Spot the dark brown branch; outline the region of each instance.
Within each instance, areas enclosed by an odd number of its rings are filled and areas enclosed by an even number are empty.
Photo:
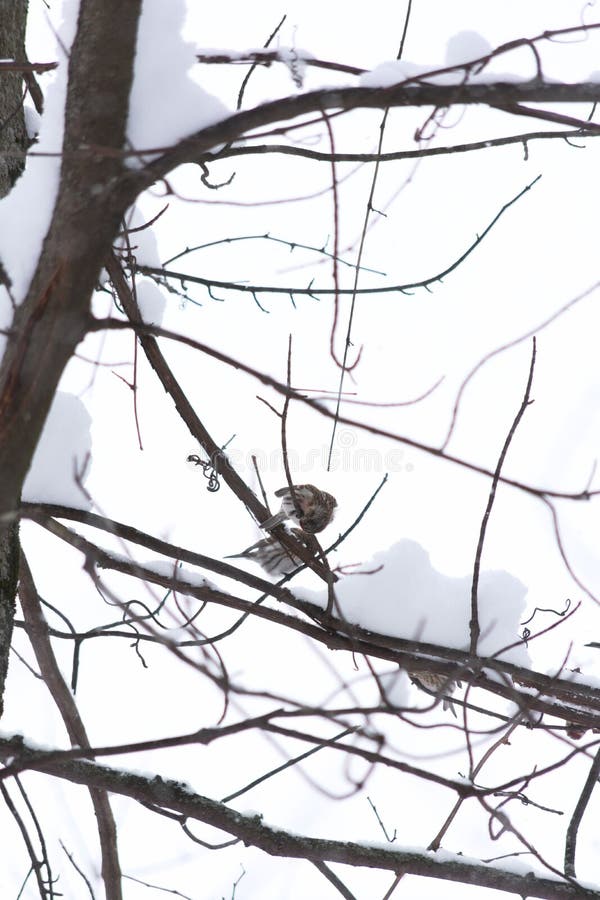
[[[50,71],[58,67],[58,62],[41,63],[21,62],[2,60],[0,63],[0,74],[8,72],[12,72],[25,73],[29,72],[42,73]]]
[[[356,900],[355,896],[329,867],[323,861],[313,861],[314,865],[317,869],[338,891],[345,900]]]
[[[600,774],[600,748],[596,753],[574,811],[567,830],[565,846],[565,851],[564,870],[566,875],[575,877],[575,859],[577,836],[578,831],[582,818]]]
[[[55,518],[64,518],[80,522],[101,529],[106,532],[170,558],[197,566],[230,578],[265,594],[271,595],[282,601],[290,599],[291,595],[288,590],[227,563],[166,542],[124,524],[87,511],[50,504],[23,503],[21,507],[24,516],[33,520],[45,527]]]
[[[355,87],[323,89],[271,101],[248,110],[241,111],[215,124],[198,131],[172,148],[143,148],[144,153],[164,153],[140,172],[132,172],[126,179],[135,195],[150,183],[167,175],[173,168],[184,163],[197,161],[199,157],[221,144],[238,140],[253,130],[275,123],[289,121],[300,116],[325,110],[349,110],[374,108],[430,106],[436,108],[477,104],[512,107],[520,103],[592,103],[600,101],[600,84],[593,82],[570,84],[533,81],[518,83],[499,83],[439,85],[422,83],[417,85],[406,81],[386,88]],[[600,124],[579,122],[577,126],[591,131],[600,132]]]
[[[536,357],[536,340],[534,336],[529,374],[524,396],[520,407],[504,442],[493,477],[488,500],[481,524],[475,558],[471,590],[470,650],[474,657],[477,653],[477,647],[480,631],[478,612],[478,592],[480,568],[488,521],[491,513],[503,465],[510,445],[520,422],[530,402],[530,396]]]
[[[373,203],[379,172],[380,163],[377,161],[374,168],[364,215],[360,238],[350,304],[343,357],[336,401],[335,415],[332,428],[327,463],[327,468],[329,472],[337,426],[345,377],[347,372],[347,358],[351,342],[352,329],[357,296],[359,276],[364,250],[368,225],[373,209]],[[386,107],[380,122],[377,153],[381,154],[389,111]],[[410,16],[410,2],[405,19],[405,25],[398,56],[398,60],[401,56]],[[336,281],[335,287],[336,317],[339,295],[339,286]],[[333,157],[335,148],[331,137],[331,156]],[[333,175],[335,179],[335,161],[332,157]],[[329,130],[331,135],[331,126]]]
[[[412,672],[426,671],[445,675],[449,680],[468,677],[472,685],[510,700],[526,711],[541,712],[592,728],[600,727],[600,691],[586,685],[581,685],[532,671],[495,658],[473,657],[459,650],[386,636],[327,615],[322,607],[296,598],[287,591],[286,603],[313,621],[307,622],[278,610],[245,600],[207,585],[192,584],[175,573],[172,578],[148,568],[111,555],[53,520],[42,523],[47,529],[85,554],[87,568],[94,565],[122,573],[194,597],[204,602],[211,602],[285,626],[318,641],[331,649],[342,649],[355,653],[395,662],[399,666]],[[485,674],[486,669],[503,674],[527,689],[532,689],[539,694],[521,693],[518,688]],[[197,641],[173,643],[166,637],[161,639],[168,647],[192,645]]]
[[[246,87],[256,67],[260,61],[258,60],[253,60],[250,67],[243,80],[239,91],[236,106],[238,110],[241,108]],[[283,25],[287,17],[285,13],[275,28],[271,33],[263,46],[267,49]],[[202,62],[201,56],[197,56],[198,61]]]
[[[30,569],[23,555],[21,561],[19,594],[25,620],[28,626],[28,633],[43,679],[59,710],[72,744],[82,748],[91,747],[84,725],[70,690],[65,681],[58,665],[48,634],[48,627]],[[97,821],[102,855],[102,873],[107,900],[122,900],[121,873],[117,843],[117,831],[108,796],[105,792],[91,789],[90,794]]]
[[[111,319],[92,319],[89,323],[89,331],[108,330],[121,330],[133,328],[141,335],[153,335],[170,339],[194,348],[220,361],[252,376],[284,396],[288,393],[296,400],[310,407],[324,417],[333,419],[335,414],[316,401],[294,390],[289,390],[285,385],[263,372],[253,368],[245,363],[190,337],[153,325],[132,323]],[[447,453],[438,448],[386,430],[339,415],[338,422],[374,434],[391,439],[458,465],[486,477],[493,477],[493,472],[483,467]],[[520,481],[501,476],[499,481],[512,486],[533,496],[575,500],[589,500],[598,495],[599,491],[584,490],[574,493],[556,491],[548,488],[537,488]],[[294,545],[293,550],[295,555],[301,555]]]
[[[585,888],[570,879],[563,882],[530,874],[522,875],[498,867],[474,863],[445,851],[441,860],[431,853],[377,846],[349,841],[326,840],[291,833],[264,824],[260,815],[246,815],[191,791],[188,786],[156,776],[151,778],[85,761],[53,762],[44,763],[44,753],[26,747],[21,738],[0,738],[0,755],[5,759],[16,757],[27,766],[30,759],[35,769],[72,782],[109,791],[142,803],[165,808],[213,826],[273,856],[337,863],[393,871],[405,870],[409,874],[487,887],[546,900],[599,900],[600,892]]]
[[[586,128],[587,123],[582,119],[562,113],[549,110],[542,110],[526,106],[521,103],[516,103],[512,104],[492,104],[493,108],[512,114],[531,118],[552,123],[570,126],[580,130]],[[591,123],[592,129],[596,123]]]
[[[40,899],[43,900],[48,897],[41,869],[44,865],[47,869],[47,879],[52,880],[52,874],[48,863],[47,858],[42,862],[38,859],[31,839],[24,820],[13,801],[5,785],[0,783],[0,794],[7,808],[15,821],[20,832],[28,854],[31,864],[31,869],[34,873],[37,883]]]
[[[506,211],[534,187],[541,178],[540,174],[515,196],[501,207],[494,217],[463,253],[443,270],[434,275],[413,283],[398,284],[381,287],[372,287],[358,288],[357,283],[351,288],[322,288],[312,285],[306,288],[288,286],[258,285],[240,284],[209,279],[168,269],[142,265],[137,265],[137,271],[142,274],[164,278],[172,278],[184,282],[188,282],[235,292],[258,293],[270,293],[292,295],[324,295],[350,295],[354,301],[356,295],[379,294],[398,292],[403,293],[419,288],[425,288],[432,284],[439,282],[460,266],[485,238]],[[358,267],[356,277],[358,279]]]
[[[131,0],[124,7],[120,0],[80,0],[77,31],[69,57],[69,81],[65,109],[64,151],[57,196],[51,222],[25,298],[21,297],[12,322],[12,333],[0,365],[0,471],[4,472],[0,485],[0,698],[3,692],[14,609],[18,563],[18,543],[13,517],[19,505],[22,487],[60,378],[79,341],[85,336],[90,298],[123,211],[112,188],[125,166],[119,152],[124,144],[141,0]],[[82,147],[101,143],[117,153],[98,158],[80,152]],[[110,46],[111,64],[106,67],[106,48]],[[5,5],[25,9],[25,3]]]
[[[215,64],[245,64],[254,67],[258,65],[270,66],[274,62],[280,62],[287,65],[295,61],[299,64],[358,76],[364,74],[366,70],[361,68],[341,63],[317,59],[309,55],[303,55],[292,48],[280,48],[276,50],[266,50],[247,52],[241,54],[234,51],[221,53],[216,53],[212,50],[197,54],[196,58],[200,63]],[[265,46],[270,43],[270,38]]]
[[[75,870],[81,878],[86,886],[92,900],[96,900],[95,895],[89,880],[82,869],[76,862],[73,855],[66,847],[63,842],[59,840],[59,842],[64,852]]]
[[[149,362],[163,386],[172,399],[180,416],[192,434],[203,448],[216,472],[222,478],[259,523],[268,519],[268,511],[248,485],[238,474],[221,448],[214,440],[196,414],[185,393],[175,378],[162,353],[152,333],[145,330],[139,311],[116,256],[112,253],[105,264],[120,301],[138,337]],[[314,559],[305,545],[289,534],[282,532],[279,538],[284,546],[322,577],[327,577],[321,563]]]
[[[494,138],[468,143],[438,147],[424,147],[419,149],[367,153],[347,153],[337,150],[333,158],[338,162],[379,162],[383,163],[400,160],[449,155],[456,153],[463,153],[516,144],[526,145],[531,141],[554,139],[591,138],[600,136],[599,132],[594,129],[577,128],[560,131],[549,131],[527,132],[499,138]],[[268,144],[260,145],[243,145],[225,148],[213,156],[215,161],[245,156],[271,154],[287,155],[325,162],[331,162],[332,154],[297,145]]]
[[[458,75],[474,72],[478,75],[492,59],[519,48],[529,47],[535,55],[537,64],[536,80],[542,80],[543,76],[539,52],[535,45],[542,41],[552,41],[558,38],[573,35],[587,36],[587,32],[600,28],[600,23],[583,24],[560,29],[548,29],[530,38],[519,38],[508,41],[483,56],[444,67],[438,66],[407,79],[407,83],[418,83],[431,80],[435,76],[451,73]],[[260,64],[269,66],[274,62],[279,62],[289,65],[291,61],[298,61],[310,66],[338,71],[346,74],[361,75],[370,70],[335,62],[330,62],[317,59],[310,54],[301,54],[294,48],[280,48],[275,51],[253,51],[237,52],[232,50],[219,52],[208,50],[196,56],[199,62],[213,64]],[[411,2],[409,2],[397,60],[402,56],[410,14]]]
[[[492,746],[487,749],[477,764],[471,768],[470,779],[473,783],[485,764],[496,750],[501,746],[507,743],[509,737],[517,727],[523,717],[519,714],[514,719],[507,729],[502,731],[499,737]],[[433,850],[439,849],[442,840],[463,804],[465,798],[458,797],[454,806],[446,818],[440,829],[427,848]]]
[[[344,737],[356,731],[357,727],[351,727],[328,739],[324,739],[321,744],[289,760],[249,783],[242,788],[235,791],[222,798],[221,802],[228,803],[232,800],[240,796],[270,778],[306,759]]]

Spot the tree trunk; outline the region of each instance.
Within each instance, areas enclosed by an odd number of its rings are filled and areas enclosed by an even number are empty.
[[[28,141],[26,132],[23,105],[23,78],[21,74],[8,72],[0,74],[0,198],[8,194],[23,170]],[[0,59],[13,59],[20,62],[25,61],[25,49],[24,44],[27,13],[27,0],[0,0]],[[7,155],[14,152],[15,156]]]
[[[0,77],[0,197],[7,195],[24,169],[27,142],[23,106],[23,76],[19,73],[3,73]],[[19,550],[18,521],[5,520],[0,525],[0,717],[3,711],[3,699],[13,625],[19,564]],[[24,41],[27,12],[27,0],[0,0],[0,58],[25,61]],[[10,478],[9,473],[1,472],[1,479]]]

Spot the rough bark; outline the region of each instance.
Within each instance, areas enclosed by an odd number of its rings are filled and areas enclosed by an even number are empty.
[[[23,80],[20,74],[7,72],[0,75],[0,198],[9,193],[24,168],[24,156],[5,156],[6,151],[25,154],[27,143],[23,107]],[[4,521],[0,527],[0,717],[3,711],[3,689],[7,671],[14,615],[19,562],[18,526],[16,522]],[[25,59],[24,41],[27,10],[27,0],[0,0],[0,58],[21,61]]]
[[[533,870],[515,872],[499,863],[491,865],[446,852],[441,856],[425,851],[380,844],[320,839],[287,831],[264,823],[260,814],[243,814],[221,803],[194,792],[187,785],[155,776],[150,777],[81,760],[69,759],[64,761],[64,754],[33,750],[24,744],[21,736],[11,737],[0,737],[0,758],[12,760],[11,765],[22,765],[80,784],[113,792],[153,807],[167,809],[182,816],[209,824],[273,856],[339,863],[351,866],[399,872],[489,888],[525,897],[544,898],[548,900],[600,900],[600,892],[582,885],[567,876],[544,877],[536,875]]]
[[[90,299],[101,266],[124,211],[114,200],[110,189],[123,167],[117,155],[95,156],[89,147],[119,148],[123,147],[141,0],[82,0],[76,37],[69,58],[69,85],[66,104],[64,150],[58,196],[53,217],[29,290],[15,314],[10,339],[0,369],[0,522],[4,523],[0,531],[0,697],[3,693],[11,634],[18,563],[18,545],[13,518],[18,510],[22,486],[62,372],[86,330]]]
[[[24,157],[28,141],[25,126],[23,103],[23,79],[21,74],[8,72],[0,74],[0,197],[7,195],[24,168]],[[25,50],[24,45],[27,10],[27,0],[0,0],[0,59],[13,59],[22,63],[25,59]],[[17,155],[5,155],[6,152],[16,153]]]

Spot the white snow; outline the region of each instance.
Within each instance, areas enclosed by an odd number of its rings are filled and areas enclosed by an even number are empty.
[[[149,279],[143,279],[137,283],[136,290],[138,304],[143,321],[148,324],[157,325],[161,324],[166,305],[166,301],[162,293],[155,283]]]
[[[9,195],[0,202],[0,258],[12,282],[12,294],[18,304],[24,298],[36,266],[42,244],[50,223],[58,189],[60,170],[60,152],[62,144],[68,58],[65,54],[73,41],[79,4],[79,0],[65,0],[63,8],[63,22],[58,31],[56,47],[48,47],[48,53],[58,60],[59,66],[48,78],[52,80],[45,91],[45,104],[39,132],[39,140],[33,149],[25,171]],[[6,289],[1,288],[2,306],[4,313],[1,317],[0,327],[7,327],[12,317],[10,303],[6,302]],[[34,155],[43,153],[56,154],[48,156]]]
[[[524,81],[521,76],[508,72],[489,72],[485,69],[475,73],[471,72],[465,73],[465,69],[461,67],[450,72],[442,71],[447,66],[440,64],[419,64],[402,60],[394,60],[382,63],[360,77],[360,85],[366,87],[387,87],[404,82],[437,84],[438,85],[448,85],[468,83],[505,83],[509,82],[518,83]],[[458,65],[454,63],[447,65]]]
[[[142,151],[151,148],[166,147],[191,134],[228,116],[230,111],[221,101],[204,90],[190,78],[190,70],[196,65],[196,48],[181,37],[186,11],[186,3],[182,0],[144,0],[139,26],[134,75],[131,93],[127,137],[134,149]],[[140,159],[131,156],[130,163],[134,168],[141,165]],[[144,159],[152,158],[152,154],[144,154]]]
[[[523,80],[522,76],[508,72],[488,71],[487,66],[479,72],[479,64],[474,67],[474,71],[469,70],[469,64],[488,56],[492,52],[492,48],[488,41],[476,31],[464,30],[450,37],[447,43],[444,62],[423,64],[404,60],[395,60],[382,63],[363,75],[360,80],[361,85],[367,87],[386,87],[406,81],[422,82],[443,85],[470,83],[519,82]],[[458,67],[454,71],[437,73],[442,70],[450,67]]]
[[[124,235],[120,234],[115,241],[115,247],[124,254],[131,252],[137,263],[155,267],[161,267],[161,260],[158,252],[156,238],[152,226],[148,226],[148,222],[153,218],[145,215],[138,204],[128,210],[126,217],[127,227],[129,231],[127,240]]]
[[[213,583],[197,570],[178,565],[172,560],[154,559],[138,563],[149,571],[161,576],[169,578],[174,578],[183,583],[191,585],[195,587],[204,587],[217,590],[216,586]],[[185,635],[189,638],[189,633]]]
[[[25,124],[28,137],[31,139],[35,138],[39,133],[41,126],[42,118],[35,108],[31,105],[26,103],[24,107]]]
[[[492,46],[482,35],[475,31],[469,30],[464,30],[450,37],[447,43],[446,50],[445,65],[450,66],[457,65],[487,56],[492,52]]]
[[[343,577],[335,587],[344,617],[350,622],[379,633],[465,650],[469,647],[469,623],[471,616],[471,573],[459,578],[446,576],[434,569],[425,550],[416,541],[404,540],[376,554],[361,567],[372,574]],[[504,652],[500,652],[519,641],[519,624],[525,605],[526,587],[517,579],[503,571],[481,573],[478,595],[479,620],[481,631],[479,653],[484,656],[495,655],[520,665],[530,666],[529,656],[523,643]],[[322,606],[326,606],[327,592],[297,589],[298,596]]]
[[[23,488],[23,499],[27,501],[63,504],[80,509],[91,509],[91,503],[81,486],[85,482],[91,454],[90,416],[83,402],[73,395],[57,391],[47,419]]]
[[[392,60],[380,64],[360,77],[360,86],[371,88],[387,87],[404,82],[416,82],[421,81],[443,85],[460,83],[465,79],[463,70],[436,75],[437,70],[444,67],[439,64],[419,64],[403,60]]]

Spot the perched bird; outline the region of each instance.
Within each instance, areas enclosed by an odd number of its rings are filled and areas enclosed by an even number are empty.
[[[461,682],[449,680],[447,676],[430,672],[423,671],[419,672],[408,672],[409,677],[417,686],[425,688],[429,692],[434,693],[442,697],[444,711],[449,709],[456,718],[456,713],[452,701],[448,695],[452,694],[456,687],[462,687]]]
[[[289,574],[302,564],[302,560],[286,548],[276,539],[270,536],[260,540],[240,553],[231,555],[224,558],[245,558],[257,563],[261,566],[266,573],[277,576]]]
[[[261,524],[261,529],[270,530],[289,519],[293,520],[304,531],[311,534],[315,534],[323,530],[331,521],[338,503],[332,495],[320,490],[312,484],[293,485],[293,495],[289,486],[276,490],[275,495],[282,498],[281,510]]]

